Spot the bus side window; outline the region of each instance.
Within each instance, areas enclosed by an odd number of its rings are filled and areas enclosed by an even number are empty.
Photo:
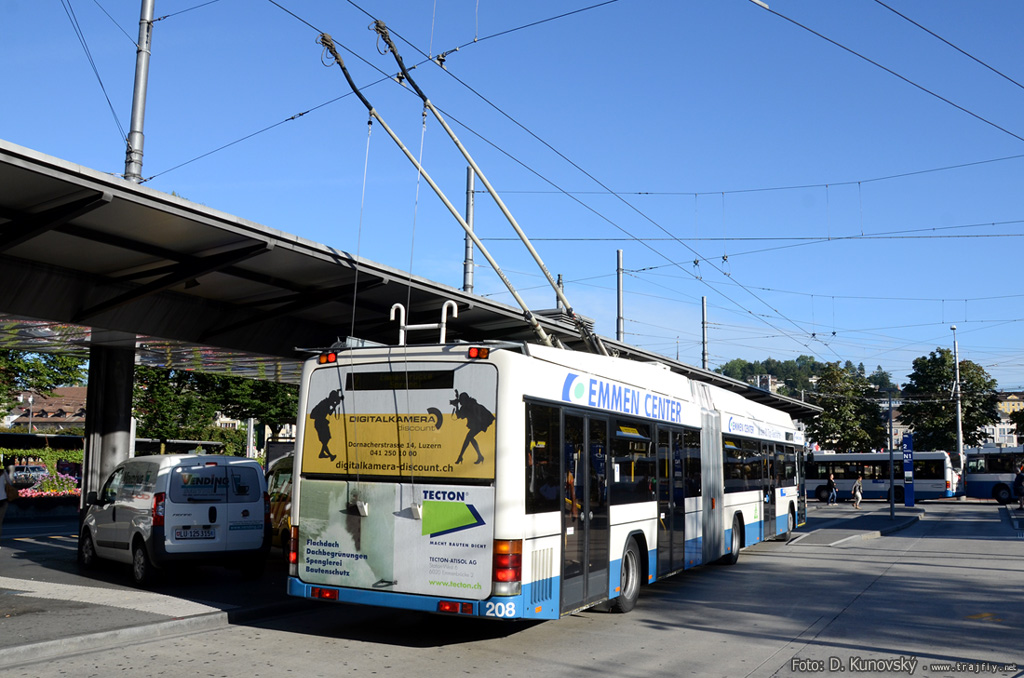
[[[529,514],[559,511],[560,471],[558,451],[561,445],[560,412],[559,408],[528,403],[526,408],[525,492],[526,498],[526,511]]]

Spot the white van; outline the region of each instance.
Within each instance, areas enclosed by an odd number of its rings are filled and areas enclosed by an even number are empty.
[[[84,521],[80,531],[78,555],[80,565],[89,569],[98,557],[131,564],[134,581],[142,586],[155,576],[155,570],[177,561],[196,561],[234,564],[253,575],[261,574],[269,546],[269,499],[262,469],[257,461],[239,457],[215,455],[155,455],[130,459],[116,466],[99,493],[89,491]]]

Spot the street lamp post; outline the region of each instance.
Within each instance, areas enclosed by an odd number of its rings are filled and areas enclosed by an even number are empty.
[[[29,411],[29,418],[28,431],[31,435],[32,431],[33,406],[34,400],[34,396],[30,394],[28,397]]]

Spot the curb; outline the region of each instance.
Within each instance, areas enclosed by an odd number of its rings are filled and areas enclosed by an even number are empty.
[[[105,649],[144,642],[149,640],[173,638],[198,632],[218,630],[233,624],[244,623],[260,619],[285,615],[302,610],[310,602],[303,599],[217,612],[88,634],[84,634],[55,640],[38,642],[0,650],[0,665],[5,669]]]
[[[1008,504],[1002,507],[1002,510],[1006,511],[1007,517],[1011,525],[1014,530],[1021,530],[1020,523],[1021,518],[1024,518],[1024,512],[1018,513],[1016,509]]]
[[[878,538],[903,530],[917,522],[926,514],[925,510],[921,509],[913,515],[905,516],[901,522],[876,530],[868,531],[852,535],[831,543],[826,546],[833,547],[852,541],[860,541]]]

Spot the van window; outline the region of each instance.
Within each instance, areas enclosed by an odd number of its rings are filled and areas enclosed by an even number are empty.
[[[244,502],[261,500],[261,487],[259,481],[259,476],[256,469],[248,467],[229,467],[227,471],[230,481],[230,501],[242,501]]]
[[[223,503],[227,501],[228,487],[228,480],[224,466],[199,466],[178,466],[173,469],[169,484],[169,494],[172,502],[191,503]]]

